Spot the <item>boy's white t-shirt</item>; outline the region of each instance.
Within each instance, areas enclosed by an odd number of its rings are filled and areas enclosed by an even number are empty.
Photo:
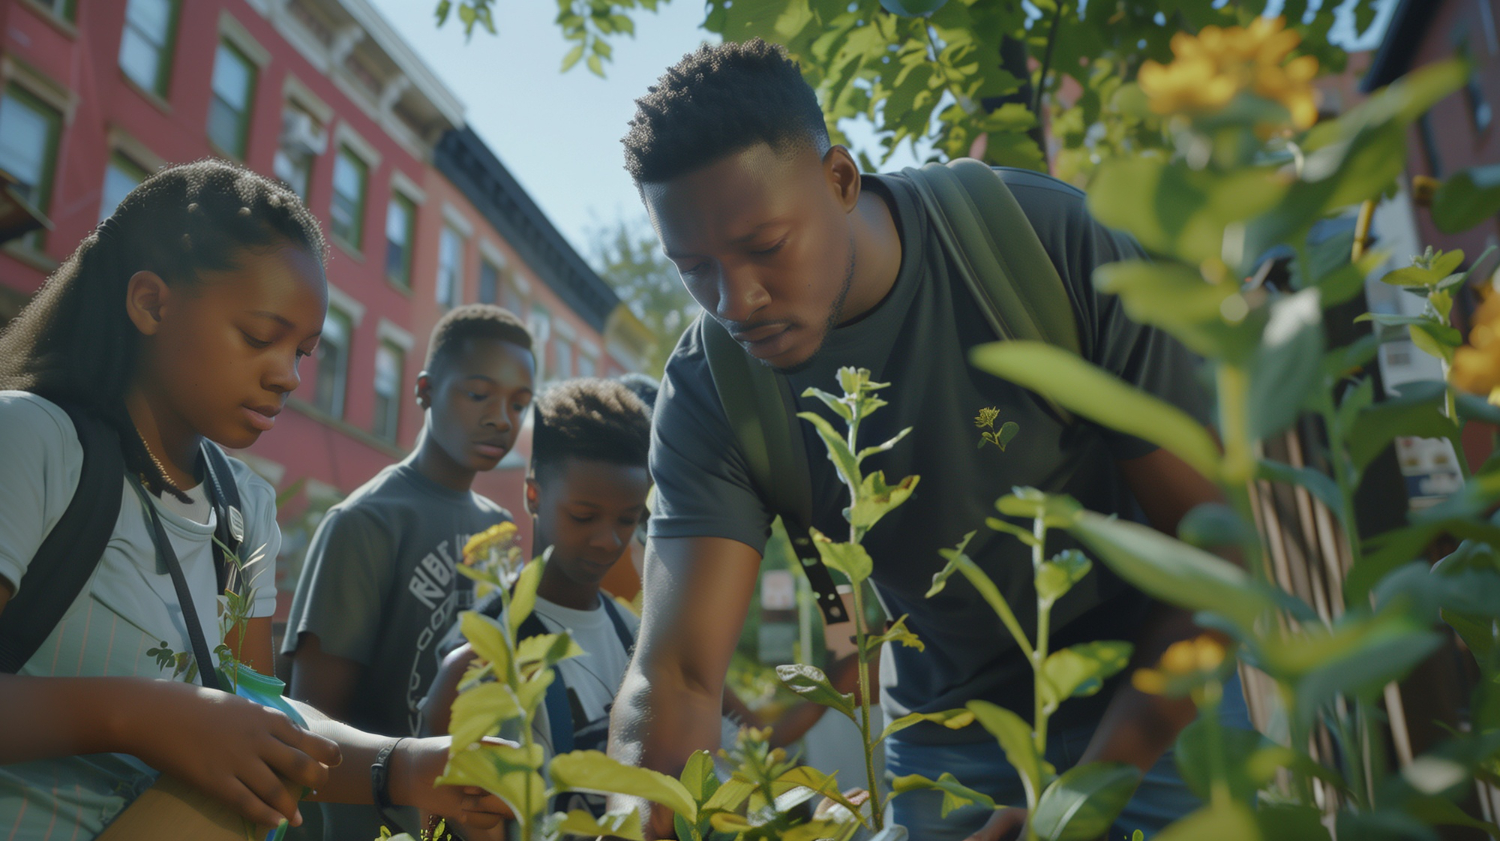
[[[190,652],[191,645],[171,577],[158,563],[147,514],[127,478],[120,485],[121,500],[115,528],[97,568],[64,617],[18,674],[39,677],[138,676],[171,679],[172,666],[162,669],[148,651],[163,645],[175,652]],[[26,568],[71,501],[82,467],[82,450],[68,414],[48,400],[26,392],[0,391],[0,574],[20,597]],[[154,781],[157,773],[133,756],[102,754],[0,766],[0,838],[59,839],[95,837],[118,812]],[[216,523],[212,509],[198,503],[190,506],[153,500],[194,599],[205,640],[212,649],[221,639],[217,610],[217,583],[211,539]],[[274,565],[280,546],[273,489],[238,460],[230,459],[246,519],[246,540],[242,552],[246,578],[255,589],[251,617],[271,617],[275,609]]]

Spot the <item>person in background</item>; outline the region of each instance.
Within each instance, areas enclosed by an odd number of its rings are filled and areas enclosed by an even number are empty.
[[[438,668],[433,646],[447,632],[458,612],[472,605],[472,582],[453,571],[470,536],[512,518],[501,506],[471,490],[476,474],[495,468],[513,446],[533,397],[534,360],[530,333],[511,312],[492,305],[472,304],[453,309],[433,328],[426,363],[416,382],[416,400],[425,412],[425,424],[412,455],[381,472],[328,512],[312,539],[292,604],[282,651],[292,658],[290,695],[333,717],[372,732],[401,737],[417,735],[419,706]],[[324,809],[326,839],[364,839],[378,836],[381,821],[373,810],[329,806]],[[396,813],[415,827],[415,813]]]

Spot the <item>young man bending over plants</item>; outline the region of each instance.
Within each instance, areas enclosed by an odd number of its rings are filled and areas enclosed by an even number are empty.
[[[1023,543],[982,529],[995,500],[1021,485],[1074,496],[1089,509],[1142,518],[1169,534],[1192,506],[1218,497],[1215,487],[1174,456],[1145,442],[1082,422],[1064,423],[1031,393],[970,368],[968,350],[997,338],[943,248],[906,174],[862,175],[848,150],[831,144],[814,94],[782,49],[753,41],[702,48],[673,66],[641,100],[624,142],[627,163],[665,250],[707,316],[691,327],[669,360],[654,421],[650,466],[659,496],[650,521],[641,639],[612,715],[611,751],[617,758],[671,773],[694,751],[716,745],[723,676],[748,607],[773,511],[772,501],[758,491],[718,397],[705,353],[706,330],[724,328],[746,354],[783,374],[792,395],[835,385],[838,367],[868,368],[891,406],[866,421],[863,439],[882,442],[911,426],[912,434],[877,460],[887,476],[923,476],[912,498],[876,526],[865,541],[874,562],[873,580],[891,616],[904,615],[927,651],[895,646],[883,658],[880,696],[888,717],[952,709],[979,698],[1025,714],[1033,704],[1031,669],[993,612],[967,582],[955,582],[933,600],[923,597],[944,562],[937,552],[981,527],[968,552],[999,587],[1025,627],[1035,627],[1032,569]],[[1024,170],[999,170],[1065,285],[1084,358],[1201,417],[1206,413],[1189,354],[1169,336],[1129,321],[1116,298],[1096,292],[1090,280],[1096,266],[1142,253],[1131,239],[1104,229],[1086,213],[1082,192],[1049,177]],[[1092,699],[1072,701],[1053,720],[1049,757],[1061,771],[1079,761],[1114,760],[1136,764],[1147,776],[1115,828],[1153,831],[1194,808],[1166,752],[1194,712],[1192,704],[1148,696],[1117,679]],[[1197,633],[1186,614],[1163,608],[1098,566],[1051,614],[1055,648],[1100,638],[1132,640],[1139,664],[1154,662],[1170,643]],[[1024,802],[1018,780],[992,736],[977,728],[955,731],[921,723],[886,742],[888,768],[897,775],[949,773],[1003,803]],[[941,818],[939,794],[921,791],[895,799],[895,821],[922,840],[996,839],[1019,825],[1025,814],[968,808]],[[811,426],[788,419],[804,432],[813,501],[812,526],[830,535],[846,531],[846,495]],[[976,447],[975,417],[991,406],[1021,430],[1008,449]],[[649,832],[670,838],[671,817],[656,811]],[[991,225],[990,233],[1004,250],[1017,234]],[[1225,705],[1229,716],[1248,726],[1242,702]],[[797,398],[799,411],[827,411],[811,398]]]
[[[470,536],[512,518],[500,505],[470,490],[477,472],[493,469],[513,446],[532,397],[535,366],[529,332],[513,314],[496,306],[476,304],[453,309],[434,327],[426,364],[416,383],[416,398],[427,418],[413,454],[381,472],[328,512],[315,533],[296,589],[282,650],[293,659],[290,696],[366,731],[400,737],[416,735],[418,708],[438,667],[433,645],[450,627],[457,613],[473,604],[472,582],[453,571]],[[378,837],[380,824],[373,809],[329,806],[324,809],[326,839],[361,839]],[[415,826],[415,812],[397,813],[409,829]]]

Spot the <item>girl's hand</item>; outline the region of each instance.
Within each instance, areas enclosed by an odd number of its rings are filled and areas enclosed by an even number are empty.
[[[185,683],[150,680],[136,700],[120,705],[115,725],[124,752],[138,757],[154,768],[185,781],[259,825],[273,827],[285,819],[295,826],[303,822],[293,793],[304,787],[316,790],[328,781],[328,767],[342,761],[336,743],[298,727],[285,714],[239,697]]]
[[[435,781],[446,768],[451,738],[442,737],[404,739],[392,756],[390,770],[390,791],[392,802],[399,805],[411,806],[467,827],[486,829],[496,826],[502,819],[513,817],[512,811],[502,800],[477,787],[440,785],[435,787]]]

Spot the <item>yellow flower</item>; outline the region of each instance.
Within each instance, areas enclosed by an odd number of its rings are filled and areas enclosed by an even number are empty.
[[[1149,694],[1176,696],[1185,695],[1215,675],[1223,665],[1228,654],[1222,642],[1210,634],[1203,634],[1193,639],[1176,642],[1166,650],[1155,668],[1138,669],[1132,676],[1132,684],[1137,690]]]
[[[1138,81],[1154,112],[1163,115],[1212,113],[1225,107],[1243,90],[1263,98],[1281,103],[1291,114],[1293,124],[1302,129],[1311,126],[1316,119],[1316,98],[1311,82],[1318,72],[1317,60],[1309,55],[1285,61],[1301,39],[1295,31],[1285,29],[1282,19],[1258,18],[1247,27],[1204,27],[1196,36],[1179,32],[1170,41],[1175,60],[1166,65],[1147,60],[1139,70]]]
[[[991,407],[989,408],[982,408],[975,420],[976,428],[992,428],[995,420],[998,418],[999,413],[997,408]]]
[[[1500,295],[1488,293],[1475,313],[1467,344],[1457,349],[1449,373],[1449,381],[1461,390],[1494,399],[1492,395],[1500,386]]]
[[[463,563],[469,566],[486,557],[492,549],[506,547],[515,541],[518,530],[514,523],[506,522],[491,527],[475,535],[468,540],[463,549]]]

